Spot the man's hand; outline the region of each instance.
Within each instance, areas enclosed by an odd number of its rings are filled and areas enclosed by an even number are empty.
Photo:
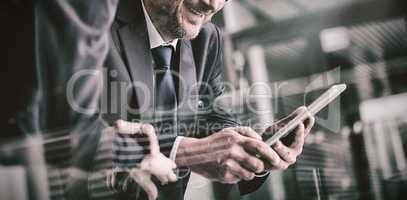
[[[294,131],[274,144],[272,147],[278,154],[281,159],[280,165],[278,167],[270,165],[266,166],[266,170],[279,169],[285,169],[296,162],[297,158],[302,152],[305,138],[309,133],[315,122],[315,118],[307,111],[306,107],[300,107],[289,115],[276,123],[273,126],[269,127],[263,135],[263,140],[264,140],[270,137],[291,120],[298,116],[304,114],[308,116]]]
[[[144,156],[143,160],[139,163],[133,163],[134,167],[129,170],[129,175],[140,187],[144,189],[147,194],[149,199],[152,200],[157,198],[158,192],[157,188],[150,178],[154,176],[160,180],[162,184],[166,184],[169,182],[175,182],[177,179],[173,171],[176,167],[175,163],[171,160],[163,155],[160,151],[159,143],[153,126],[149,124],[137,123],[129,122],[121,120],[117,120],[115,127],[115,132],[120,135],[146,135],[148,139],[150,150],[149,154]],[[116,177],[117,167],[116,170],[108,171],[107,178],[107,186],[113,190],[118,190],[115,188],[116,182]],[[122,150],[126,150],[127,145],[118,145],[121,143],[114,143],[114,149]],[[121,163],[120,154],[114,153],[113,156],[118,160],[117,163]],[[126,138],[132,140],[136,143],[137,138]],[[126,164],[127,160],[123,160],[124,164]]]
[[[265,163],[270,166],[276,169],[282,169],[286,166],[282,164],[279,155],[273,149],[263,142],[258,134],[250,128],[246,127],[236,127],[234,128],[226,128],[212,135],[202,139],[188,138],[184,138],[181,142],[177,151],[176,162],[177,166],[189,166],[191,170],[212,180],[230,184],[239,182],[241,180],[250,180],[254,178],[255,174],[265,170]],[[265,162],[260,159],[261,157]]]

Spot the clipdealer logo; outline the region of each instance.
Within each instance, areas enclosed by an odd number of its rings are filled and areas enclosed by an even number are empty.
[[[252,83],[247,89],[237,89],[231,82],[222,82],[216,88],[211,83],[201,82],[185,87],[180,87],[182,97],[180,97],[179,103],[177,108],[179,116],[190,116],[202,114],[206,114],[210,112],[221,113],[232,113],[238,116],[248,115],[254,118],[258,116],[274,116],[290,107],[307,106],[309,102],[313,101],[315,96],[314,91],[324,91],[332,85],[340,82],[340,66],[335,69],[315,75],[310,78],[312,80],[301,88],[290,81],[284,81],[276,83],[258,82]],[[105,67],[103,70],[82,70],[74,74],[70,79],[67,85],[66,94],[67,100],[72,109],[76,112],[87,115],[92,115],[98,112],[105,114],[114,114],[126,119],[128,114],[145,114],[152,109],[154,102],[154,92],[152,88],[145,83],[140,81],[128,82],[117,80],[118,72],[115,70],[108,71]],[[340,98],[338,98],[323,109],[323,114],[317,114],[315,118],[318,125],[327,129],[333,132],[338,132],[340,128],[341,112]],[[285,102],[279,103],[278,99],[285,99],[292,88],[301,89],[295,94],[303,94],[302,101],[295,105],[289,105],[289,102]],[[262,130],[265,126],[269,126],[271,122],[258,121],[249,119],[249,125],[255,130]],[[128,101],[133,97],[135,90],[138,96],[137,109]],[[178,74],[173,72],[181,84],[179,85],[186,85],[185,79]],[[222,96],[217,96],[220,90],[225,91]],[[204,94],[197,92],[205,90]]]

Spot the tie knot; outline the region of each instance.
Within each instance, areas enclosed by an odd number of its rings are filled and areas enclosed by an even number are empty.
[[[152,55],[156,64],[157,67],[160,68],[169,68],[171,64],[171,60],[173,52],[173,48],[170,46],[160,46],[153,49],[152,50]]]

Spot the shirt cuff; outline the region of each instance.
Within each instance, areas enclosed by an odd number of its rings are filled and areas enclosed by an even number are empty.
[[[181,141],[184,137],[182,136],[177,136],[172,147],[169,158],[175,162],[176,155],[177,153],[178,147]]]

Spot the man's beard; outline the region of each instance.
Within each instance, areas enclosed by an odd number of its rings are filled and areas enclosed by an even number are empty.
[[[183,38],[187,36],[187,35],[186,31],[182,28],[182,23],[179,19],[176,13],[170,17],[168,21],[163,28],[167,31],[170,36],[174,38]]]
[[[177,6],[175,12],[171,13],[168,8],[161,9],[157,12],[162,14],[160,14],[151,16],[152,20],[159,30],[159,31],[164,33],[172,38],[177,38],[194,39],[199,34],[200,30],[201,27],[196,28],[198,29],[190,33],[183,28],[182,23],[184,19],[181,13],[181,9],[182,3],[181,4]],[[181,16],[178,16],[178,12],[179,14]]]

